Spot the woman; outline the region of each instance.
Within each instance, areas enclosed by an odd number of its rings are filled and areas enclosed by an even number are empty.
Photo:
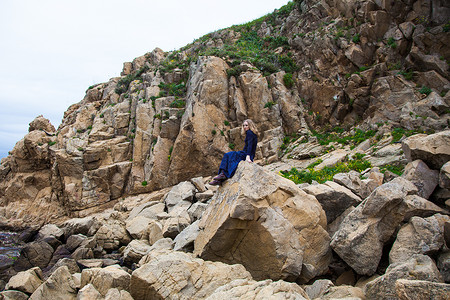
[[[244,160],[248,162],[253,162],[255,155],[256,148],[257,142],[257,136],[258,132],[254,123],[254,122],[247,118],[242,125],[241,134],[246,134],[244,150],[240,151],[233,151],[225,153],[219,168],[219,174],[208,184],[213,185],[220,185],[224,181],[229,178],[233,176],[237,168],[239,163]]]

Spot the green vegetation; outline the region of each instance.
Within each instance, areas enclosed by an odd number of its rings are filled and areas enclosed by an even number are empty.
[[[387,42],[388,46],[392,48],[393,49],[397,48],[397,45],[394,38],[392,37],[390,37]]]
[[[339,127],[335,127],[330,131],[320,133],[320,132],[313,131],[313,135],[316,136],[320,145],[327,145],[333,142],[338,143],[344,145],[350,145],[352,148],[358,145],[362,142],[374,136],[376,132],[372,130],[365,131],[358,129],[356,129],[353,135],[345,133],[345,129]]]
[[[363,160],[364,154],[355,154],[353,159],[349,159],[348,156],[346,161],[337,163],[337,164],[331,167],[325,167],[319,170],[314,170],[314,167],[318,165],[322,162],[320,159],[315,162],[307,167],[306,169],[300,170],[293,168],[289,171],[282,171],[280,172],[282,176],[293,181],[293,182],[297,184],[304,183],[312,183],[312,181],[316,181],[320,183],[323,183],[332,179],[335,174],[342,173],[346,173],[352,170],[360,172],[366,169],[371,167],[371,163],[369,161]]]
[[[228,143],[230,144],[228,145],[231,150],[234,150],[235,146],[236,145],[232,143]]]
[[[150,69],[146,65],[142,67],[136,72],[131,74],[129,74],[119,80],[115,89],[115,92],[120,95],[128,90],[130,83],[135,80],[142,80],[142,74],[148,71]]]
[[[186,103],[185,101],[181,99],[176,99],[178,100],[174,100],[171,104],[170,102],[169,107],[174,108],[181,108],[185,107]]]
[[[360,41],[360,34],[355,34],[352,39],[353,42],[355,43],[359,43]]]
[[[267,102],[264,106],[264,108],[269,108],[269,109],[276,104],[274,103],[276,102],[271,101]]]
[[[286,73],[283,77],[283,81],[285,86],[289,89],[293,87],[294,86],[294,82],[292,73]]]
[[[387,171],[389,171],[399,176],[400,176],[403,174],[405,165],[385,165],[380,167],[380,171],[384,174]]]
[[[410,71],[402,70],[398,72],[398,74],[403,75],[406,80],[412,80],[413,78],[413,72],[412,70]]]
[[[403,128],[397,127],[392,130],[391,134],[393,138],[393,143],[400,141],[400,140],[403,136],[407,137],[420,133],[425,133],[427,132],[417,129],[410,130],[406,130]]]
[[[144,180],[144,182],[143,180],[141,184],[143,185],[141,186],[145,186],[144,187],[148,185],[148,182]]]
[[[58,142],[54,141],[49,141],[48,144],[50,146],[52,146],[56,144]]]
[[[429,87],[425,86],[421,86],[423,87],[419,90],[420,93],[425,94],[428,96],[432,91]]]
[[[224,120],[224,124],[225,126],[229,126],[230,124],[230,122],[226,120]]]
[[[170,96],[181,97],[185,96],[186,92],[186,87],[183,81],[180,83],[172,83],[168,84],[162,83],[159,84],[159,88],[161,89],[159,96],[162,97]]]

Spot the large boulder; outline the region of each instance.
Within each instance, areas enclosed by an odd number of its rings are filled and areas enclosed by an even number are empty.
[[[255,299],[253,300],[276,299],[282,300],[285,299],[294,299],[298,300],[309,299],[306,293],[300,286],[295,283],[289,283],[281,280],[279,281],[266,280],[262,281],[257,281],[244,279],[242,280],[235,280],[227,284],[216,289],[213,294],[206,298],[208,300],[237,299]]]
[[[423,161],[419,160],[415,160],[415,161],[408,163],[406,167],[402,176],[406,179],[412,182],[419,190],[418,195],[424,198],[428,199],[438,184],[439,178],[439,173],[437,170],[433,170],[429,169],[427,165]]]
[[[450,284],[441,283],[424,280],[416,280],[400,279],[396,281],[395,285],[397,297],[401,300],[415,299],[416,300],[425,300],[429,299],[438,300],[444,300],[449,299],[450,291]]]
[[[396,241],[395,241],[389,254],[390,263],[393,263],[405,261],[414,254],[433,254],[440,250],[444,244],[444,223],[450,221],[449,216],[437,214],[433,216],[425,219],[418,217],[412,217],[409,223],[403,226],[398,232]]]
[[[43,282],[43,275],[41,269],[37,266],[26,271],[20,272],[12,277],[6,285],[5,290],[17,290],[28,294],[32,294]]]
[[[21,251],[20,255],[14,266],[15,269],[19,271],[25,270],[35,266],[44,269],[49,263],[51,261],[54,250],[51,245],[46,242],[41,240],[42,241],[33,242],[26,244]]]
[[[275,174],[266,172],[260,167],[254,163],[241,162],[234,176],[230,179],[217,191],[199,224],[200,232],[195,242],[194,254],[208,260],[221,261],[229,264],[238,263],[243,264],[255,279],[269,279],[308,280],[323,273],[327,270],[331,255],[329,244],[329,237],[326,231],[326,216],[317,199],[301,190],[292,182]]]
[[[361,198],[356,195],[348,189],[332,181],[328,181],[323,184],[313,185],[303,188],[304,191],[309,194],[314,196],[318,200],[325,212],[327,216],[327,222],[331,223],[348,208],[352,206],[357,206],[361,202]]]
[[[30,297],[29,299],[33,300],[58,299],[71,300],[71,299],[75,300],[77,297],[77,287],[67,267],[66,266],[62,266],[55,271],[42,285],[40,285]]]
[[[402,143],[402,147],[406,157],[409,161],[413,161],[419,159],[425,162],[430,167],[435,170],[440,170],[443,165],[450,160],[450,130],[446,130],[432,135],[418,134],[405,139]]]
[[[114,288],[121,290],[128,290],[129,288],[131,275],[116,265],[112,265],[104,268],[96,268],[84,269],[81,274],[81,288],[91,283],[95,288],[101,295],[105,296],[109,289]]]
[[[193,257],[189,253],[170,251],[163,251],[149,257],[146,263],[132,273],[129,292],[134,299],[168,299],[172,298],[187,299],[203,299],[210,295],[218,288],[234,280],[251,280],[251,274],[241,265],[227,265],[220,262],[212,262]]]
[[[433,260],[427,256],[418,254],[411,257],[411,258],[404,262],[392,264],[388,267],[385,274],[368,283],[365,288],[366,299],[371,300],[397,299],[396,287],[396,283],[398,279],[419,280],[425,280],[433,282],[441,283],[443,282],[442,277]]]
[[[393,180],[384,184],[378,188],[349,214],[345,218],[341,224],[338,231],[332,236],[331,246],[336,253],[359,274],[372,275],[376,270],[381,257],[384,243],[387,242],[394,232],[396,228],[402,221],[406,213],[402,205],[403,199],[408,195],[417,193],[417,188],[410,182],[402,178],[396,178]]]

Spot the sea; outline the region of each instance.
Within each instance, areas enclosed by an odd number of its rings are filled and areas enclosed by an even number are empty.
[[[0,271],[5,269],[14,264],[14,263],[18,258],[20,253],[21,247],[19,240],[19,233],[13,232],[4,231],[0,231]]]

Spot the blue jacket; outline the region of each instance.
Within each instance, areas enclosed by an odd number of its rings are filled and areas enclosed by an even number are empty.
[[[255,133],[250,130],[247,130],[246,132],[245,145],[243,151],[247,157],[248,154],[253,162],[255,155],[257,143],[257,137]]]

